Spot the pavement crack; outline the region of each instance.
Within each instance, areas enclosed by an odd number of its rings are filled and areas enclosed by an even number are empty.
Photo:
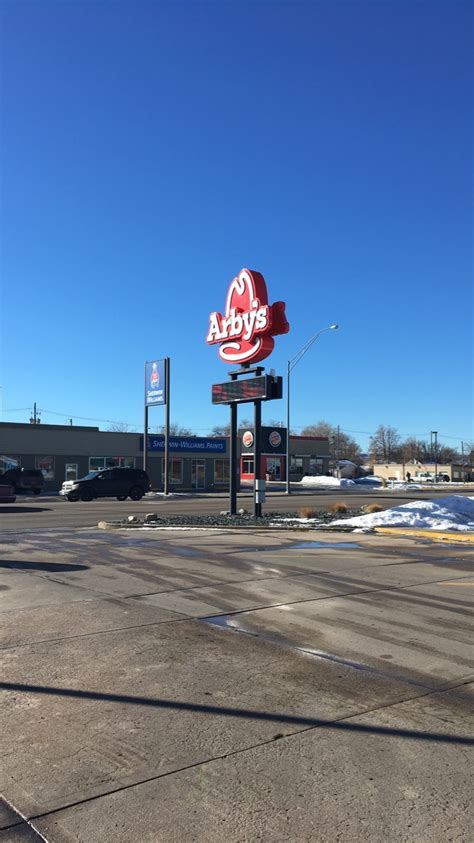
[[[284,740],[317,730],[330,728],[345,724],[369,714],[374,714],[401,704],[420,700],[435,694],[444,693],[454,688],[450,688],[443,691],[432,689],[409,696],[404,696],[387,703],[362,710],[350,715],[345,715],[313,725],[308,725],[289,733],[280,733],[265,740],[258,741],[250,745],[226,752],[161,773],[112,788],[94,796],[66,803],[52,810],[32,815],[28,820],[30,824],[36,820],[52,816],[64,810],[73,808],[85,804],[94,802],[105,797],[184,772],[195,768],[199,768],[212,763],[230,758],[273,744],[277,740]],[[422,739],[422,733],[413,739]],[[459,736],[459,741],[468,740]],[[363,730],[371,727],[362,725]],[[466,683],[462,681],[461,686]]]

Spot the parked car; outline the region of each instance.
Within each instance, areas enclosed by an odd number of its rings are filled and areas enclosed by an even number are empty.
[[[13,487],[10,485],[4,484],[0,484],[0,505],[7,503],[14,503],[16,500],[16,496]]]
[[[415,482],[424,482],[428,483],[441,482],[449,482],[450,478],[448,474],[444,473],[438,473],[435,481],[435,476],[433,472],[418,472],[414,478]]]
[[[10,485],[14,488],[14,493],[21,492],[30,492],[39,495],[43,489],[44,485],[44,479],[42,471],[38,469],[16,468],[12,468],[4,472],[0,477],[0,483],[5,483]]]
[[[70,501],[89,501],[101,497],[115,497],[123,502],[128,497],[138,502],[150,488],[150,481],[148,475],[144,470],[127,468],[112,468],[91,472],[83,478],[64,482],[59,493]]]

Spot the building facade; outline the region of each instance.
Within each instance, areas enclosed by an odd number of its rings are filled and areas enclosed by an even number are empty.
[[[3,471],[14,465],[42,470],[45,481],[45,491],[58,491],[65,480],[73,480],[84,476],[90,471],[111,467],[141,468],[143,464],[143,434],[100,431],[98,427],[15,423],[0,423],[0,467]],[[229,441],[227,437],[170,436],[169,486],[171,490],[179,491],[200,490],[227,490],[229,483]],[[297,480],[306,474],[327,474],[329,467],[329,442],[324,438],[290,436],[291,480]],[[267,442],[262,450],[261,476],[270,480],[283,480],[286,475],[286,430],[281,428],[264,428]],[[163,489],[164,467],[164,435],[150,433],[148,440],[147,469],[153,488],[159,490]],[[243,444],[245,430],[239,436],[239,469],[241,480],[253,480],[253,449]]]
[[[474,480],[474,473],[473,468],[469,463],[459,464],[444,464],[438,463],[435,468],[435,463],[404,463],[389,463],[385,464],[373,464],[373,474],[386,480],[395,480],[399,481],[408,479],[408,475],[415,482],[423,482],[430,478],[434,477],[436,469],[437,475],[446,475],[453,482],[468,482]]]

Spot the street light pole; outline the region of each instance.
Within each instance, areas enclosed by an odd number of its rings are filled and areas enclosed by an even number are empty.
[[[338,329],[338,324],[332,324],[329,326],[321,329],[311,337],[294,357],[287,362],[287,433],[286,456],[286,494],[291,494],[290,481],[290,376],[291,372],[298,363],[321,334],[327,331]]]
[[[431,436],[433,437],[434,435],[434,470],[435,468],[433,482],[436,483],[437,477],[437,439],[438,431],[431,431]],[[432,446],[432,459],[433,457],[433,444]]]

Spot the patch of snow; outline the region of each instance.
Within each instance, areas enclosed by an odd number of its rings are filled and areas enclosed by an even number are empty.
[[[336,488],[346,487],[355,485],[353,480],[341,478],[323,476],[317,475],[319,476],[304,476],[299,485],[308,488],[322,488],[327,487]]]
[[[184,493],[174,492],[168,493],[168,495],[165,495],[164,492],[148,492],[144,494],[148,499],[161,498],[184,497],[190,497],[192,493],[188,493],[182,492]]]
[[[285,518],[279,518],[271,522],[272,526],[280,524],[286,522],[290,523],[313,524],[318,524],[322,523],[322,518],[312,518],[290,517]]]
[[[454,495],[434,500],[415,501],[400,505],[384,511],[346,519],[340,519],[332,522],[332,526],[339,525],[367,528],[379,526],[408,527],[437,530],[474,531],[474,496],[466,497],[459,495]]]

